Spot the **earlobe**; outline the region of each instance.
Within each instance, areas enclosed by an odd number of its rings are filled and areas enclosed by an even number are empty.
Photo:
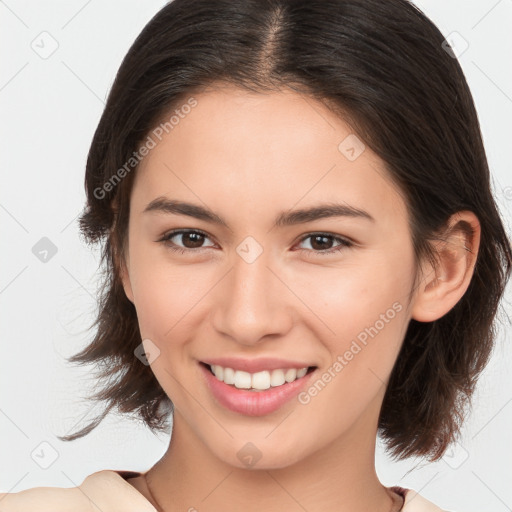
[[[133,293],[130,280],[129,273],[124,262],[121,264],[120,271],[120,276],[123,287],[126,295],[130,302],[134,303]]]
[[[119,256],[114,249],[114,258],[116,267],[119,269],[119,274],[122,285],[125,293],[130,302],[134,303],[134,299],[133,294],[129,272],[129,262],[128,255],[124,256]]]
[[[426,271],[417,291],[411,313],[413,319],[422,322],[430,322],[439,319],[451,310],[463,296],[471,282],[476,262],[480,240],[480,224],[475,214],[469,211],[461,211],[453,215],[448,221],[445,235],[435,245],[438,259],[438,263],[434,269],[431,265]]]

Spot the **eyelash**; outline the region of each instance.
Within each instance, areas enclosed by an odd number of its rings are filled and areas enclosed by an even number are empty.
[[[301,243],[309,238],[317,236],[322,236],[340,242],[339,246],[329,249],[320,251],[316,251],[312,249],[297,249],[301,252],[305,252],[309,257],[312,253],[323,256],[330,255],[341,252],[344,249],[352,247],[354,243],[344,238],[333,235],[334,234],[319,232],[313,232],[315,233],[310,233],[300,239],[298,243]],[[194,252],[202,252],[203,249],[207,249],[209,247],[204,247],[195,249],[178,247],[180,246],[171,245],[170,239],[178,235],[195,233],[203,235],[208,238],[209,238],[207,234],[198,230],[176,230],[165,234],[159,241],[165,244],[168,248],[181,254],[184,254]]]

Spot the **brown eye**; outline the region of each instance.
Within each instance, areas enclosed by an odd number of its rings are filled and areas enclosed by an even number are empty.
[[[186,248],[196,248],[201,246],[204,242],[205,235],[194,232],[189,233],[183,233],[180,235],[183,243]]]
[[[171,232],[165,235],[160,241],[167,245],[172,249],[184,251],[189,250],[200,249],[212,246],[203,246],[204,242],[208,239],[207,235],[199,231],[193,230],[182,230]],[[181,242],[181,244],[177,244],[173,239]]]
[[[333,241],[333,237],[326,236],[322,235],[314,235],[316,236],[311,236],[311,247],[314,249],[319,250],[323,250],[330,249],[332,245]]]
[[[322,255],[332,254],[340,251],[346,248],[353,246],[352,242],[343,238],[329,234],[321,233],[313,233],[315,234],[310,234],[302,238],[301,243],[307,240],[311,240],[310,245],[311,249],[299,249],[304,252]],[[338,245],[333,247],[333,243],[337,242],[339,243]]]

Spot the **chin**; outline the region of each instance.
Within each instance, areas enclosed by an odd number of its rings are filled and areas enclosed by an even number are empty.
[[[239,469],[256,470],[269,470],[282,469],[291,466],[295,464],[307,456],[304,452],[298,450],[292,445],[299,446],[298,442],[284,447],[283,444],[272,443],[262,440],[261,442],[257,441],[236,442],[235,446],[226,447],[219,453],[213,451],[218,458],[227,464]],[[225,457],[229,453],[233,455],[230,457]]]

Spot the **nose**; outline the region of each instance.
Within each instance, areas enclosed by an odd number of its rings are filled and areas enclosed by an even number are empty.
[[[291,328],[293,324],[293,295],[287,287],[284,279],[269,266],[270,262],[265,250],[254,262],[247,262],[241,257],[236,256],[233,266],[216,289],[215,310],[213,316],[213,326],[220,334],[231,338],[238,343],[247,346],[254,345],[269,337],[277,337],[285,335]]]

